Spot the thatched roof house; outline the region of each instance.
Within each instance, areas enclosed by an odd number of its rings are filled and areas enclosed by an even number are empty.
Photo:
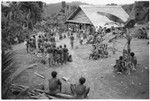
[[[106,25],[104,24],[111,22],[109,23],[114,22],[112,21],[105,16],[98,14],[98,12],[102,12],[111,14],[116,16],[121,19],[125,22],[129,17],[129,16],[124,9],[120,6],[104,6],[100,5],[102,6],[88,5],[82,5],[80,6],[79,6],[77,10],[70,15],[66,21],[66,23],[82,24],[93,25],[96,27],[97,26],[102,26],[102,27]]]

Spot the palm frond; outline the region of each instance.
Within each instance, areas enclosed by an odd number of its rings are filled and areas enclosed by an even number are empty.
[[[9,85],[11,81],[12,80],[8,80],[9,77],[12,73],[15,67],[16,70],[16,64],[17,64],[14,57],[15,53],[11,51],[7,52],[6,53],[6,49],[5,52],[3,49],[2,51],[2,69],[1,67],[2,71],[2,98],[7,98],[7,94],[9,89]]]
[[[5,74],[5,73],[9,73],[9,69],[10,71],[16,64],[16,62],[14,58],[14,53],[12,52],[8,52],[6,53],[2,52],[2,76],[4,76],[3,73]],[[8,76],[10,74],[6,75]]]

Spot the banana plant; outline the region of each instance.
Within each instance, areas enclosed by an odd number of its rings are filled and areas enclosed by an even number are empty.
[[[133,28],[136,22],[136,20],[134,19],[129,19],[125,22],[120,18],[115,15],[109,13],[103,12],[96,12],[99,14],[103,16],[105,16],[110,20],[116,23],[118,23],[118,25],[122,24],[125,26],[123,26],[125,33],[124,32],[125,37],[127,40],[127,46],[128,54],[130,54],[131,48],[130,46],[132,38],[131,33],[130,35],[131,30],[129,29]],[[115,38],[116,40],[116,37]]]

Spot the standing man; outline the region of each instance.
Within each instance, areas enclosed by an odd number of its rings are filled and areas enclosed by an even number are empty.
[[[65,64],[66,64],[68,57],[68,50],[66,46],[67,45],[64,45],[63,52],[63,60]]]
[[[71,47],[73,50],[74,42],[74,37],[72,32],[70,38]]]
[[[50,68],[52,66],[54,62],[53,55],[53,50],[51,45],[49,48],[48,46],[47,52],[48,54],[47,55],[49,66]]]

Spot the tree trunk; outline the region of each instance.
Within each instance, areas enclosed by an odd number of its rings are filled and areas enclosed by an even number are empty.
[[[127,50],[129,55],[131,51],[131,38],[130,33],[131,35],[130,30],[131,29],[126,29],[126,33],[127,43]]]
[[[128,54],[130,54],[131,50],[131,46],[130,45],[131,41],[132,40],[128,39],[128,47],[127,45]]]

